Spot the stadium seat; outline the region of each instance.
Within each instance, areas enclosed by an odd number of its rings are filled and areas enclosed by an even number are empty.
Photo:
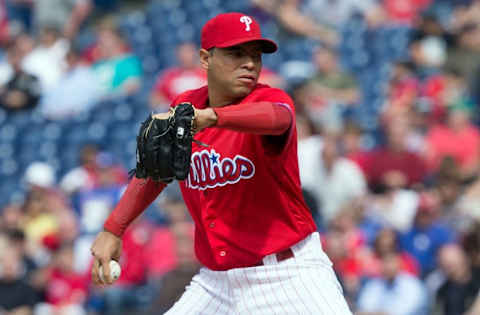
[[[0,158],[8,158],[13,157],[13,156],[15,152],[14,145],[10,142],[3,142],[1,143],[0,144]]]
[[[62,133],[62,126],[60,123],[52,122],[50,123],[48,123],[43,130],[43,137],[46,139],[52,140],[56,140],[60,138]]]
[[[18,132],[18,127],[15,125],[11,123],[6,123],[1,127],[0,128],[0,140],[9,141],[11,141],[17,136]]]

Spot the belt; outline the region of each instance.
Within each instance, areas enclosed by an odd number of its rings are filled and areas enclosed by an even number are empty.
[[[280,262],[290,258],[294,257],[294,254],[290,247],[286,249],[275,254],[278,263],[279,262]],[[262,266],[264,265],[263,260],[262,260],[253,266]]]

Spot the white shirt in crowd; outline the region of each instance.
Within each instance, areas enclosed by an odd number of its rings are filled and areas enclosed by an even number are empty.
[[[323,162],[321,152],[322,148],[321,139],[313,137],[299,142],[299,160],[300,176],[302,187],[312,193],[319,204],[319,208],[324,219],[328,222],[340,211],[342,206],[356,198],[365,195],[367,191],[367,184],[363,173],[359,167],[352,161],[346,158],[342,157],[337,158],[331,170],[327,170]]]
[[[362,312],[383,313],[391,315],[426,315],[428,302],[426,290],[420,280],[408,274],[401,273],[390,283],[384,279],[380,278],[373,279],[366,283],[360,292],[357,307],[357,312]]]

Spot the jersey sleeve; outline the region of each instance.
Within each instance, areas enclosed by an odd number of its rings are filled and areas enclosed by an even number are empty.
[[[264,88],[256,100],[257,101],[266,101],[288,109],[292,117],[292,122],[289,129],[283,135],[273,136],[262,136],[262,142],[267,153],[274,154],[280,154],[291,144],[292,140],[295,136],[296,125],[295,118],[295,107],[293,101],[289,95],[281,89],[273,88]]]
[[[133,177],[126,189],[119,202],[107,219],[104,225],[104,229],[120,237],[122,236],[129,225],[133,221],[151,204],[166,186],[167,184],[155,182],[149,179],[145,180]]]

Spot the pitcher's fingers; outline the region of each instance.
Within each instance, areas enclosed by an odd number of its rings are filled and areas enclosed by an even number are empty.
[[[102,267],[103,275],[103,279],[105,284],[111,284],[113,283],[113,279],[111,278],[110,269],[110,258],[103,258],[99,260]]]
[[[102,280],[100,279],[99,272],[100,263],[98,259],[96,258],[94,258],[94,263],[93,263],[91,272],[92,282],[96,285],[100,285],[104,284]]]

